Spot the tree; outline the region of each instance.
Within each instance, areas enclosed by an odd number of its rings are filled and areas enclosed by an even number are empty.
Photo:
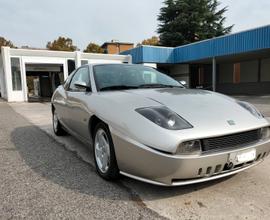
[[[60,36],[57,40],[55,40],[52,42],[48,42],[46,47],[48,47],[46,48],[50,50],[63,51],[76,51],[78,49],[74,44],[73,46],[73,42],[72,39],[63,37]]]
[[[3,46],[12,47],[10,48],[15,48],[14,44],[10,41],[4,38],[5,37],[0,37],[0,48]]]
[[[155,36],[152,37],[148,39],[143,40],[139,45],[138,43],[138,46],[143,45],[148,45],[155,46],[159,45],[159,37]]]
[[[90,42],[92,43],[89,43],[85,50],[84,51],[84,52],[89,53],[104,53],[104,49],[102,48],[97,44]]]
[[[165,46],[169,46],[173,47],[198,41],[215,37],[230,33],[233,26],[224,27],[224,23],[226,19],[223,14],[227,11],[227,7],[222,8],[218,9],[220,2],[217,0],[165,0],[165,6],[160,9],[160,13],[158,17],[159,24],[158,28],[158,32],[160,35],[160,41],[161,45]]]

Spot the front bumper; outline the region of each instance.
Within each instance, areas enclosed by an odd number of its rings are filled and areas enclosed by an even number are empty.
[[[185,185],[208,181],[232,175],[252,167],[263,161],[270,154],[270,141],[259,142],[248,146],[228,151],[221,152],[217,152],[210,154],[198,156],[186,156],[172,155],[160,152],[141,144],[121,135],[118,133],[112,132],[112,134],[118,166],[122,174],[142,181],[158,185],[173,186]],[[248,150],[249,149],[256,149],[256,160],[246,163],[234,165],[230,164],[229,158],[232,153]]]

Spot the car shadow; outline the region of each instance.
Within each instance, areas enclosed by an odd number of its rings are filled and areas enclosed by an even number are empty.
[[[29,167],[36,173],[48,180],[65,188],[86,194],[114,200],[115,199],[131,199],[140,204],[143,202],[140,199],[140,194],[147,194],[147,200],[154,200],[162,198],[177,196],[187,194],[209,187],[213,186],[229,179],[230,177],[203,183],[186,186],[176,187],[164,187],[148,184],[125,177],[121,177],[119,181],[111,182],[105,181],[96,174],[95,169],[91,163],[85,162],[74,153],[68,150],[47,134],[35,126],[18,127],[14,129],[11,134],[11,139],[22,158]],[[119,188],[128,192],[130,196],[129,198],[116,196],[113,192],[119,190]],[[93,153],[89,150],[88,150],[89,154]]]
[[[68,150],[62,145],[57,142],[51,137],[37,127],[35,126],[27,126],[25,127],[19,127],[14,129],[11,134],[11,140],[25,164],[31,168],[36,173],[43,178],[60,186],[70,190],[85,194],[108,199],[110,200],[114,200],[120,196],[115,196],[115,192],[119,191],[119,185],[116,183],[111,183],[100,178],[96,173],[94,167],[90,164],[85,162],[81,159],[75,153]],[[119,197],[123,199],[130,199],[123,197]]]

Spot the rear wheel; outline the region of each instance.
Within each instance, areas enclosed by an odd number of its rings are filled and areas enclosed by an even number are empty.
[[[58,118],[56,113],[55,112],[54,110],[53,112],[53,116],[52,114],[53,122],[53,127],[54,133],[58,136],[62,136],[66,134],[66,132],[63,128]]]
[[[119,176],[119,171],[115,155],[114,147],[108,126],[102,122],[99,122],[95,128],[93,139],[94,139],[93,150],[96,169],[99,175],[103,178],[107,180],[113,180],[118,178]]]

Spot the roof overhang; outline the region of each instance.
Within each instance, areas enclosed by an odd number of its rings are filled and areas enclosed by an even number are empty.
[[[266,50],[270,49],[270,25],[254,29],[232,34],[219,37],[186,45],[174,48],[169,48],[149,46],[143,46],[132,49],[121,53],[122,54],[128,55],[128,54],[132,55],[134,63],[187,63],[211,59],[214,57],[218,58],[220,57],[235,56],[252,53],[259,53]]]

